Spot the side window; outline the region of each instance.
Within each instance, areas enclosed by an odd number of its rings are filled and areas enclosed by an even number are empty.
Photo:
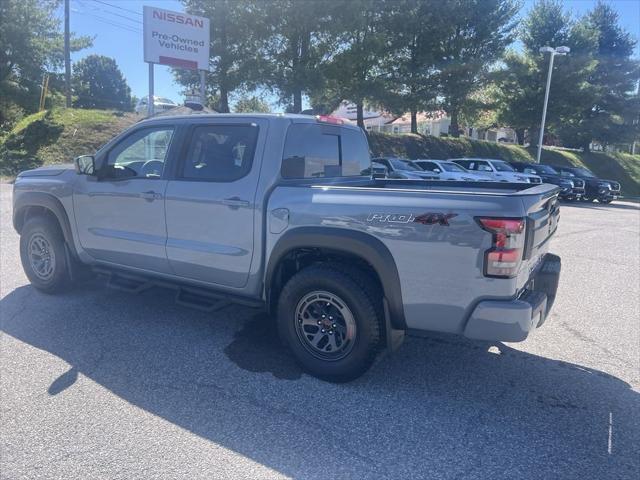
[[[371,162],[367,143],[363,134],[358,131],[344,128],[308,123],[292,124],[288,129],[283,156],[281,173],[284,178],[311,178],[353,176],[360,176],[364,170],[370,167]]]
[[[363,170],[370,168],[371,160],[367,141],[363,133],[359,131],[344,128],[340,130],[342,153],[342,176],[359,176]]]
[[[291,125],[288,130],[284,150],[281,173],[284,178],[306,178],[340,176],[340,139],[337,128],[322,128],[318,125],[305,123]]]
[[[493,170],[491,166],[486,162],[481,161],[476,163],[476,170],[480,171],[493,172]]]
[[[173,134],[173,127],[157,127],[138,130],[124,139],[109,152],[106,164],[106,176],[116,178],[160,178],[163,172],[167,154]]]
[[[421,162],[420,161],[419,166],[426,171],[439,172],[440,172],[440,170],[436,163],[430,162]]]
[[[390,162],[388,160],[384,159],[379,159],[375,161],[377,162],[384,166],[388,169],[391,170]]]
[[[248,174],[252,167],[258,133],[258,127],[254,125],[206,125],[194,127],[186,157],[182,167],[181,178],[188,179],[226,182],[238,180]]]

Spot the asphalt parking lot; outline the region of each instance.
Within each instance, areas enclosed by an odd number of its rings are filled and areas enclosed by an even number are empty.
[[[397,353],[381,358],[359,381],[341,385],[328,384],[303,374],[279,345],[269,319],[254,310],[233,305],[211,314],[176,306],[169,292],[157,288],[138,295],[108,289],[95,280],[59,297],[40,294],[28,285],[18,257],[18,237],[11,226],[11,186],[2,184],[0,194],[1,441],[0,474],[2,478],[128,479],[135,478],[304,478],[581,478],[608,479],[637,478],[640,473],[640,204],[624,203],[563,206],[559,229],[551,248],[564,259],[559,296],[550,319],[533,337],[520,344],[483,344],[441,335],[408,339]]]

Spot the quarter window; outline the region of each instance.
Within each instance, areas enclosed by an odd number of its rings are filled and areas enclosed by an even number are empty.
[[[258,133],[258,127],[254,125],[207,125],[194,128],[186,158],[182,168],[181,177],[187,179],[227,182],[237,180],[248,174],[252,167]]]
[[[362,133],[351,129],[307,123],[292,124],[288,130],[284,150],[281,173],[284,178],[315,178],[328,177],[359,176],[365,174],[371,163],[367,143]]]

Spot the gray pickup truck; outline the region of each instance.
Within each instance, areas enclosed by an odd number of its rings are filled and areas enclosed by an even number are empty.
[[[172,285],[183,303],[204,306],[207,299],[239,302],[273,311],[281,338],[307,372],[329,381],[347,381],[364,374],[382,348],[394,348],[411,330],[448,332],[479,340],[518,342],[543,323],[555,298],[560,271],[560,258],[548,252],[549,241],[556,229],[559,215],[557,186],[501,183],[370,179],[371,163],[366,134],[333,118],[294,115],[248,115],[196,115],[156,118],[142,121],[113,139],[93,156],[77,157],[74,166],[53,166],[20,173],[14,185],[13,223],[20,236],[20,254],[25,271],[33,286],[45,292],[59,292],[90,269],[107,274],[114,285],[132,289],[151,284]]]

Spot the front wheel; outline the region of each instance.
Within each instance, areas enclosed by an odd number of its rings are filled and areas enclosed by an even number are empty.
[[[377,298],[375,284],[365,275],[356,269],[327,265],[313,265],[300,271],[287,282],[281,293],[278,304],[278,325],[280,336],[289,347],[297,360],[306,371],[321,379],[334,382],[345,382],[355,379],[367,371],[373,362],[380,344],[381,298]]]
[[[70,282],[63,236],[58,224],[52,219],[40,216],[29,219],[22,228],[20,240],[20,255],[23,268],[32,285],[39,290],[48,293],[56,293],[66,288]]]

